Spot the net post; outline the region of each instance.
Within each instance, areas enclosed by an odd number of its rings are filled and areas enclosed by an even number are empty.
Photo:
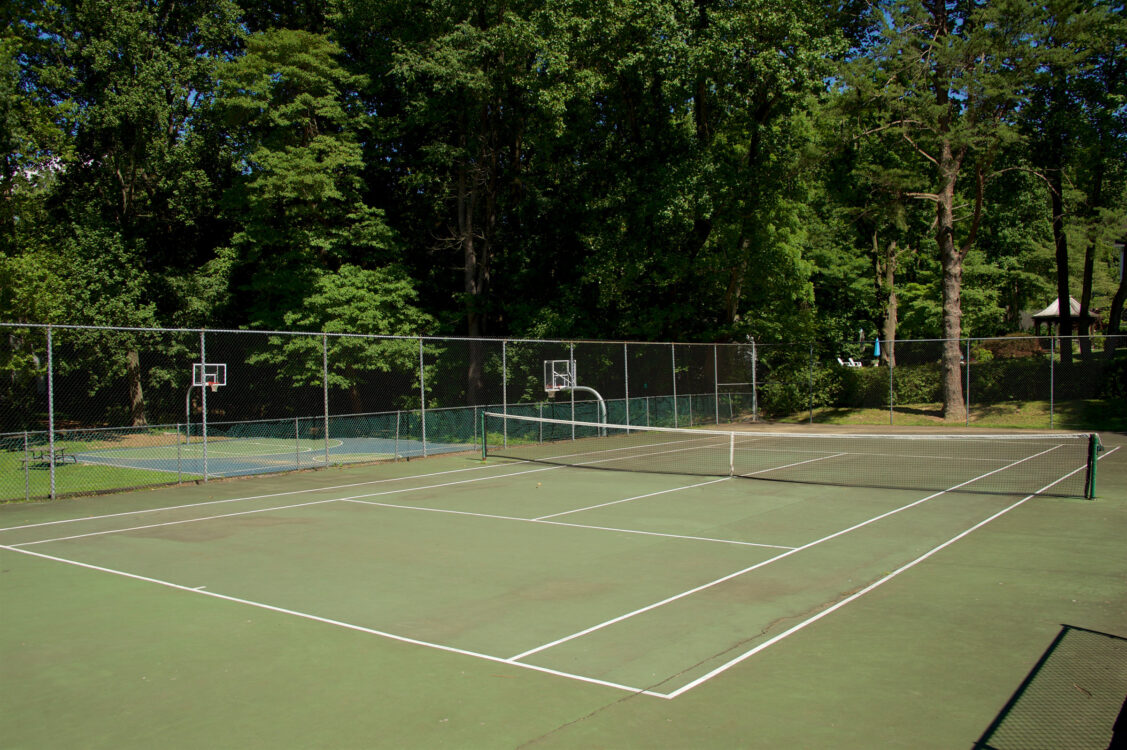
[[[1086,465],[1085,490],[1085,499],[1094,499],[1095,495],[1096,475],[1097,470],[1098,454],[1102,447],[1098,434],[1092,433],[1088,439],[1088,453]]]
[[[733,432],[728,434],[729,440],[729,477],[734,476],[734,455],[735,433]]]

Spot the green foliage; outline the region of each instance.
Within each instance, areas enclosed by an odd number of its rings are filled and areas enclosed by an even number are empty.
[[[1025,2],[839,4],[625,0],[593,7],[570,1],[490,3],[339,0],[329,4],[212,0],[186,4],[130,3],[119,0],[13,0],[0,9],[0,319],[20,321],[282,327],[608,338],[850,341],[880,331],[894,295],[899,299],[899,339],[944,334],[938,237],[952,236],[963,250],[961,334],[977,336],[1016,330],[1023,310],[1042,306],[1055,292],[1048,165],[1062,178],[1072,286],[1084,285],[1083,255],[1092,250],[1092,307],[1106,310],[1118,270],[1111,244],[1127,227],[1124,13],[1113,3]],[[829,373],[823,390],[852,389],[853,373]],[[951,215],[940,228],[936,205],[948,186]],[[364,367],[379,368],[378,357],[356,352]],[[941,173],[946,148],[958,170]],[[286,376],[304,383],[317,374],[301,371]],[[360,377],[340,372],[340,388]]]
[[[228,127],[229,141],[241,173],[227,196],[227,215],[243,227],[232,237],[232,246],[237,250],[242,277],[252,296],[250,307],[251,320],[258,325],[275,326],[284,322],[287,308],[315,287],[322,271],[350,261],[373,264],[390,261],[394,240],[379,210],[364,203],[361,195],[363,159],[359,139],[362,123],[357,90],[364,86],[364,77],[349,73],[340,63],[340,49],[323,35],[284,29],[257,33],[248,40],[246,54],[224,66],[217,106]]]
[[[393,267],[369,271],[346,263],[337,272],[321,272],[297,309],[285,313],[284,324],[291,329],[339,334],[370,334],[392,336],[411,336],[426,332],[435,322],[415,306],[417,295],[412,282],[401,270]],[[345,335],[323,338],[315,336],[271,337],[269,348],[252,356],[251,363],[267,363],[278,367],[277,377],[291,382],[294,386],[319,385],[323,382],[323,346],[327,346],[330,388],[354,389],[363,373],[413,372],[418,368],[418,343],[416,339],[369,339]]]

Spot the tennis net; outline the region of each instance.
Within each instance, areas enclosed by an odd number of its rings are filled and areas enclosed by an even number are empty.
[[[610,470],[714,476],[859,487],[1011,494],[1039,494],[1094,497],[1096,456],[1101,446],[1097,435],[1084,433],[951,435],[947,434],[834,434],[749,432],[628,426],[488,413],[482,415],[483,456]]]

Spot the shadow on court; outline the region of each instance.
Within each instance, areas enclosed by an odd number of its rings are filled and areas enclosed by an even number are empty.
[[[974,746],[974,750],[1058,750],[1065,747],[1074,750],[1120,750],[1127,747],[1127,705],[1127,638],[1063,624],[1061,630],[1003,709]]]

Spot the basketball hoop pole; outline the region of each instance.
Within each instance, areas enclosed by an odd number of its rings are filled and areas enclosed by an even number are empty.
[[[211,393],[216,393],[219,387],[219,383],[210,381],[202,384],[193,384],[187,389],[185,401],[185,417],[186,435],[185,444],[190,444],[190,423],[191,425],[190,417],[191,395],[196,387],[201,388],[201,394],[204,387],[210,388]]]
[[[599,421],[601,425],[606,425],[608,420],[606,403],[603,397],[594,389],[589,387],[577,385],[564,386],[560,386],[554,389],[556,391],[580,391],[587,392],[595,396],[599,405]],[[605,436],[606,433],[605,426],[600,426],[600,436]]]
[[[185,401],[186,436],[185,444],[190,445],[190,441],[191,437],[190,432],[190,405],[192,392],[197,386],[193,384],[187,389]]]

